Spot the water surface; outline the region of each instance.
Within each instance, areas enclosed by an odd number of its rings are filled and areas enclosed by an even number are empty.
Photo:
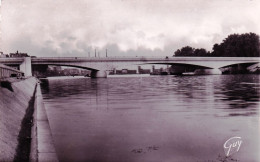
[[[230,137],[237,136],[241,137],[243,141],[240,150],[227,160],[254,161],[259,161],[259,91],[259,75],[209,75],[207,76],[162,76],[140,77],[117,77],[102,79],[79,78],[75,79],[57,79],[45,80],[42,85],[42,90],[46,109],[54,139],[56,149],[60,161],[98,161],[121,162],[125,161],[142,162],[174,161],[178,162],[185,161],[222,161],[225,156],[223,145]]]

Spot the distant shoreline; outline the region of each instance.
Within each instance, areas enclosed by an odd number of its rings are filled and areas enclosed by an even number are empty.
[[[108,78],[124,77],[141,77],[139,76],[144,77],[148,77],[152,75],[149,74],[115,74],[111,75],[107,75]],[[40,79],[46,79],[50,80],[59,79],[69,79],[84,78],[89,78],[91,77],[79,76],[49,76],[51,77],[39,78]]]

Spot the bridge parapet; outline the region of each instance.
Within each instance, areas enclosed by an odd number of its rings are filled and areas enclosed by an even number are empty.
[[[23,76],[24,74],[24,73],[20,71],[15,69],[8,66],[7,66],[0,64],[0,79],[3,78],[7,78],[11,76],[13,74],[17,75],[18,76]]]
[[[45,60],[54,61],[77,61],[77,60],[80,61],[259,61],[260,58],[258,57],[171,57],[167,58],[157,57],[39,57],[35,58],[32,58],[32,61],[36,61],[34,62],[41,61],[47,61]]]
[[[19,57],[21,58],[12,58],[8,57],[10,58],[0,58],[0,62],[1,64],[16,65],[17,64],[18,65],[22,63],[24,59],[24,58]]]

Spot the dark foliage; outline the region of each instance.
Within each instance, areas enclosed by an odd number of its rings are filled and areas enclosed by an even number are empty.
[[[248,33],[244,34],[238,35],[240,34],[235,34],[229,35],[226,39],[225,38],[221,44],[215,44],[213,47],[212,56],[231,57],[260,57],[260,44],[259,37],[257,34],[253,33]]]
[[[189,46],[185,46],[187,47],[183,47],[180,51],[179,48],[176,52],[175,50],[175,56],[187,56],[191,57],[198,56],[206,56],[204,57],[210,56],[210,53],[204,49],[203,48],[199,49],[196,49]]]
[[[260,42],[259,37],[257,34],[253,33],[247,33],[245,34],[234,34],[230,35],[219,44],[214,44],[212,52],[209,52],[202,48],[200,49],[196,49],[189,46],[184,47],[175,51],[175,56],[190,56],[211,57],[260,57]]]

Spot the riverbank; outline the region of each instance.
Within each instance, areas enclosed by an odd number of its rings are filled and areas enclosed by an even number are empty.
[[[31,121],[33,109],[34,100],[33,98],[35,90],[37,80],[32,77],[22,80],[12,78],[3,80],[0,89],[0,139],[0,161],[12,161],[14,160],[19,161],[19,158],[25,159],[28,158],[28,151],[31,151],[22,147],[27,146],[30,139],[30,133]],[[29,136],[27,135],[29,131]],[[22,151],[26,151],[26,153]]]
[[[0,161],[45,161],[49,159],[52,161],[58,161],[56,155],[52,139],[48,120],[42,100],[42,97],[40,87],[36,78],[30,77],[31,78],[21,79],[9,78],[0,80],[0,122]]]

